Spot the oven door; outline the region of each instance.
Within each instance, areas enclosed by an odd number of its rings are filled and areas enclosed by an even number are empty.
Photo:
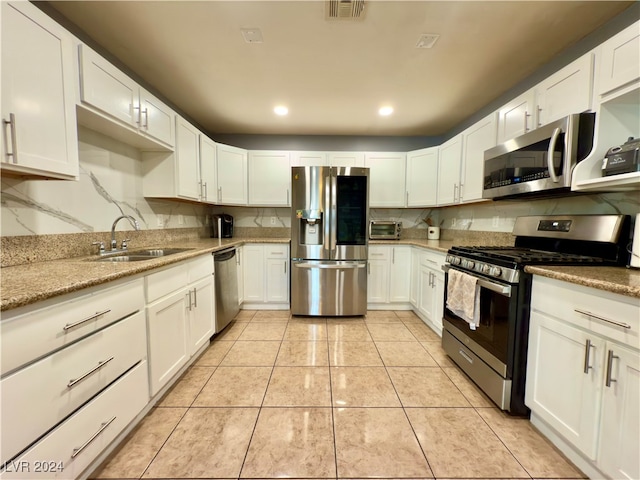
[[[469,275],[476,277],[479,288],[479,325],[475,330],[471,330],[468,323],[456,315],[446,306],[447,294],[448,275],[445,276],[445,298],[444,319],[443,323],[446,330],[455,337],[503,378],[510,378],[512,366],[511,358],[513,353],[510,348],[515,331],[515,326],[517,314],[517,293],[518,285],[505,283],[490,279],[465,271]],[[444,266],[445,271],[456,267]]]

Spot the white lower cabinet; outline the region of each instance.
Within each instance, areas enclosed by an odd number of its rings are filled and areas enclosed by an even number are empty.
[[[633,479],[640,478],[640,466],[636,455],[640,448],[640,353],[638,349],[638,338],[640,327],[640,300],[536,276],[533,283],[525,402],[532,411],[532,423],[542,430],[580,468],[592,478]]]
[[[244,281],[243,286],[244,297],[243,308],[266,309],[289,309],[289,281],[290,277],[289,246],[281,244],[245,244],[243,248],[242,259],[244,263],[242,276]]]
[[[145,277],[147,296],[147,324],[149,343],[149,387],[151,397],[155,396],[209,340],[214,331],[215,319],[215,304],[213,275],[213,259],[211,255],[204,255],[193,260],[170,267]]]
[[[244,247],[240,245],[236,250],[236,259],[237,273],[238,295],[238,305],[242,306],[244,299],[244,273],[243,269],[244,261],[243,263]]]
[[[442,330],[442,321],[444,302],[444,274],[442,270],[442,266],[445,262],[445,255],[433,251],[422,249],[417,249],[417,254],[412,266],[413,272],[412,277],[417,284],[415,287],[415,302],[414,306],[417,314],[439,334]]]
[[[144,360],[90,401],[19,456],[3,465],[4,469],[0,475],[1,479],[19,479],[23,480],[42,479],[76,479],[91,472],[84,472],[93,462],[146,406],[149,400],[147,385],[147,366]]]
[[[367,290],[369,304],[384,304],[383,308],[392,308],[390,304],[408,304],[410,299],[411,263],[411,246],[374,245],[369,247],[369,270]],[[377,305],[378,309],[382,305]]]
[[[0,478],[78,478],[148,404],[147,338],[144,317],[143,280],[139,279],[115,282],[115,286],[95,287],[83,293],[73,293],[3,313],[1,328],[3,346],[23,344],[25,338],[29,337],[28,353],[11,362],[0,383],[2,422],[0,450],[1,461]]]

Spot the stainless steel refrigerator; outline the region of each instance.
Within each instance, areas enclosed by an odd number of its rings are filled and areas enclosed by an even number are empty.
[[[345,316],[362,315],[366,314],[368,240],[367,229],[369,218],[369,169],[358,167],[292,167],[291,278],[291,310],[294,315],[327,316]]]

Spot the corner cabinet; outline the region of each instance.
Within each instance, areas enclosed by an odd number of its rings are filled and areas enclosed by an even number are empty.
[[[407,207],[424,207],[435,206],[437,201],[438,175],[438,162],[439,147],[431,147],[423,149],[409,152],[406,155],[406,189]]]
[[[462,135],[457,135],[445,143],[440,146],[437,197],[437,206],[449,205],[459,203],[460,199],[460,174],[462,151]]]
[[[525,402],[532,412],[531,421],[581,469],[592,478],[598,477],[635,479],[640,477],[640,466],[636,455],[640,448],[640,352],[638,348],[640,337],[640,300],[534,275],[532,295]]]
[[[248,155],[248,203],[252,206],[290,206],[291,173],[290,164],[290,153],[286,151],[250,151]]]
[[[218,180],[217,191],[217,203],[228,205],[247,205],[248,201],[247,182],[248,153],[247,150],[222,144],[217,144],[217,176]]]
[[[405,183],[406,153],[396,152],[386,152],[380,153],[366,152],[364,159],[364,166],[370,168],[370,174],[369,178],[370,186],[369,203],[370,207],[374,208],[405,207]]]
[[[1,173],[61,179],[78,179],[79,171],[75,99],[75,87],[76,71],[73,60],[73,40],[70,34],[29,2],[1,2],[1,51],[2,147]]]
[[[496,146],[497,126],[496,114],[493,113],[464,131],[462,135],[463,139],[462,158],[459,189],[459,201],[462,203],[475,202],[483,200],[484,179],[484,152],[489,149]]]

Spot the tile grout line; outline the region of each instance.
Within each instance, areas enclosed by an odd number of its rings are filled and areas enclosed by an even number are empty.
[[[330,405],[329,405],[331,413],[332,428],[333,440],[334,458],[335,472],[335,479],[337,480],[339,477],[338,466],[338,455],[336,431],[335,416],[334,406],[333,399],[333,389],[331,357],[329,345],[329,323],[327,318],[325,317],[326,326],[325,326],[327,350],[327,363],[329,374],[330,400]]]

